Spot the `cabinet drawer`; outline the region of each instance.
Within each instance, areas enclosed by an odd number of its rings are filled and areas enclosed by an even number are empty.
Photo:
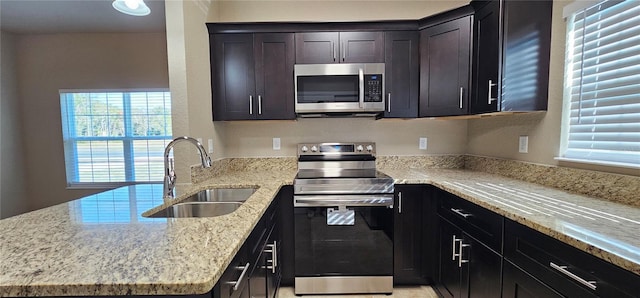
[[[461,228],[464,232],[488,246],[500,254],[502,250],[503,217],[482,207],[443,191],[438,191],[439,200],[438,207],[438,214],[442,217]]]
[[[635,297],[640,291],[640,276],[597,258],[571,246],[510,220],[505,221],[505,238],[504,255],[510,261],[563,295],[569,297]]]

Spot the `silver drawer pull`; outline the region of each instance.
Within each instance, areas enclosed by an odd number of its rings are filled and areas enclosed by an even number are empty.
[[[497,99],[492,97],[492,87],[496,86],[498,85],[491,80],[489,80],[488,85],[488,104],[489,104],[493,103],[491,102]]]
[[[459,255],[458,264],[459,268],[461,268],[463,263],[467,263],[470,261],[468,260],[464,260],[463,257],[463,250],[465,247],[469,247],[472,245],[468,244],[464,244],[462,239],[460,239],[459,253],[457,254]]]
[[[242,283],[243,280],[247,272],[250,267],[250,263],[246,263],[246,265],[244,266],[239,266],[235,268],[238,270],[242,270],[242,271],[237,281],[233,282],[227,282],[227,284],[232,285],[233,285],[233,291],[237,291]]]
[[[452,244],[452,261],[455,261],[455,258],[461,256],[457,253],[456,252],[456,243],[458,242],[462,243],[462,239],[461,238],[459,239],[455,236],[457,235],[453,235]]]
[[[450,210],[455,213],[461,216],[466,219],[467,218],[472,216],[472,214],[464,213],[464,211],[463,209],[459,209],[451,208]]]
[[[595,281],[588,281],[574,274],[567,270],[567,266],[560,266],[552,262],[550,262],[550,267],[556,270],[574,280],[594,291],[596,290],[597,286],[597,282]]]

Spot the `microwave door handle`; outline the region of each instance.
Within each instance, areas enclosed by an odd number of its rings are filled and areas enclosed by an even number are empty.
[[[364,107],[364,88],[365,90],[364,81],[364,72],[362,68],[360,68],[359,71],[359,106],[362,110]]]

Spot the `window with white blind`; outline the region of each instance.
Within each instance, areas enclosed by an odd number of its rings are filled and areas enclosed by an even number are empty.
[[[165,146],[172,139],[171,122],[171,101],[169,92],[165,90],[157,91],[73,91],[61,90],[60,94],[66,173],[68,187],[107,187],[140,182],[162,182],[164,173],[163,155]]]
[[[562,156],[560,160],[565,160],[635,168],[640,168],[640,1],[604,1],[572,13],[567,20],[568,29],[567,40],[565,80],[565,108]]]

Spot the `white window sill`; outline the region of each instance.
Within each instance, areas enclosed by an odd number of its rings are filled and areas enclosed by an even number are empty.
[[[617,163],[615,162],[598,161],[590,160],[579,159],[560,157],[556,157],[553,159],[563,162],[567,162],[584,164],[613,167],[631,169],[639,169],[640,171],[640,164]]]
[[[162,184],[162,181],[150,182],[114,182],[92,183],[88,182],[82,183],[71,183],[67,185],[66,189],[71,190],[78,189],[76,190],[83,189],[111,189],[139,184]]]

